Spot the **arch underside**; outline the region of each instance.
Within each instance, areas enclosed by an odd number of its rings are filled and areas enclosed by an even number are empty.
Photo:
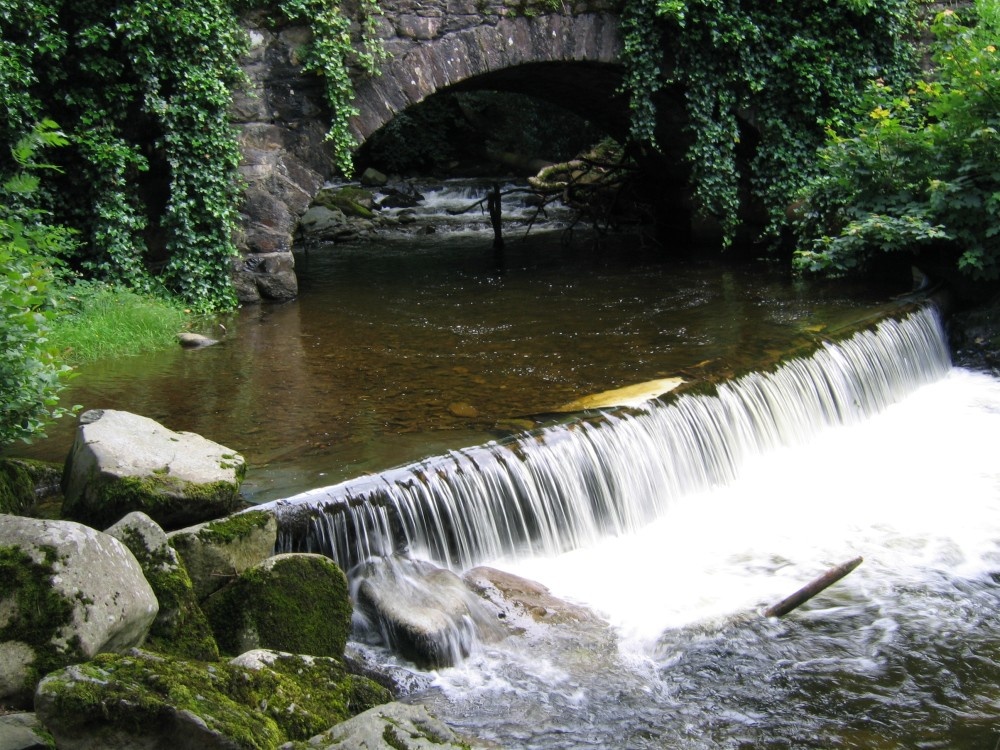
[[[597,122],[612,133],[621,132],[626,107],[608,105],[619,97],[621,43],[617,16],[601,13],[576,15],[557,15],[505,18],[492,25],[485,25],[448,34],[438,39],[423,42],[387,64],[379,77],[366,79],[357,86],[355,105],[360,113],[350,123],[359,143],[363,143],[398,113],[443,89],[490,89],[512,91],[538,97]]]

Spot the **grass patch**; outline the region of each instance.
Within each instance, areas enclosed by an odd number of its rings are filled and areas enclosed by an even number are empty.
[[[62,312],[53,323],[49,340],[61,360],[70,365],[78,365],[102,359],[128,356],[177,345],[177,333],[190,327],[191,315],[177,302],[102,283],[79,282],[67,287],[60,297]]]

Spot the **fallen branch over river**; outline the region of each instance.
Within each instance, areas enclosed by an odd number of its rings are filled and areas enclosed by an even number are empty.
[[[831,569],[788,597],[767,609],[764,613],[764,617],[780,617],[792,611],[850,573],[864,561],[860,556]]]

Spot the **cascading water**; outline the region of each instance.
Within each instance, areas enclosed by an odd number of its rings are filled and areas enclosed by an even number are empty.
[[[272,504],[282,521],[285,548],[322,550],[346,565],[401,548],[459,569],[479,561],[542,582],[557,595],[586,605],[606,618],[609,626],[529,627],[520,637],[481,645],[459,665],[426,673],[433,687],[411,696],[460,730],[509,748],[994,748],[1000,699],[1000,613],[1000,473],[994,450],[1000,435],[1000,380],[950,367],[937,314],[926,308],[766,372],[721,385],[714,396],[693,395],[534,433],[513,441],[457,451],[388,472]],[[764,618],[759,612],[830,566],[861,554],[866,560],[858,570],[788,618]]]
[[[827,425],[850,424],[870,416],[922,384],[940,377],[950,367],[936,312],[930,306],[900,321],[890,319],[841,343],[827,345],[810,357],[791,361],[771,373],[755,373],[719,388],[716,396],[681,396],[674,404],[651,403],[648,409],[627,413],[608,413],[600,420],[553,427],[507,442],[459,450],[385,473],[298,495],[272,505],[284,520],[279,542],[281,549],[319,552],[335,559],[346,571],[369,559],[405,550],[461,570],[488,559],[563,552],[595,543],[604,536],[633,532],[665,512],[675,498],[733,480],[748,457],[806,439]],[[300,524],[289,522],[296,514],[306,519]]]

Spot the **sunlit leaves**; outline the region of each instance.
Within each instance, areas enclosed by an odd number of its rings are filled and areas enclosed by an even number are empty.
[[[928,246],[950,250],[957,268],[975,278],[992,279],[1000,276],[1000,199],[1000,57],[993,42],[1000,34],[996,0],[981,0],[965,18],[947,9],[934,20],[933,72],[897,92],[879,79],[871,83],[852,119],[845,118],[831,127],[821,159],[822,171],[802,195],[804,208],[799,227],[801,245],[796,262],[801,269],[843,271],[864,267],[873,254],[884,252],[911,253]]]

